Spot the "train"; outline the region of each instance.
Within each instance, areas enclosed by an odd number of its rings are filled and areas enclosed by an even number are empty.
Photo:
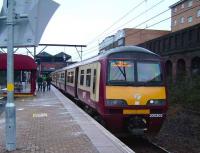
[[[166,90],[165,75],[165,70],[162,58],[158,55],[146,49],[135,46],[124,46],[112,49],[89,59],[79,62],[57,70],[51,73],[52,80],[52,84],[66,94],[77,100],[77,103],[81,104],[86,111],[94,116],[101,124],[112,132],[116,134],[130,133],[133,134],[157,134],[159,131],[165,119],[168,106]]]
[[[14,96],[17,97],[30,97],[35,95],[36,85],[37,68],[37,64],[36,64],[34,59],[29,56],[20,54],[15,54],[13,55],[14,59]],[[7,95],[7,54],[5,53],[0,53],[0,91],[1,93],[5,98]]]

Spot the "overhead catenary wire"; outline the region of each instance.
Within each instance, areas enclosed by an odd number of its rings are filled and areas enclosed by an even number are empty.
[[[151,7],[147,9],[133,18],[129,20],[123,24],[119,26],[110,32],[106,34],[109,35],[117,30],[118,30],[124,26],[138,18],[143,15],[150,11],[159,5],[166,0],[162,0],[160,1]],[[94,41],[90,41],[87,45],[91,44],[98,40],[99,37],[101,36],[107,31],[116,24],[118,23],[116,23],[117,21],[111,26],[110,27],[110,28],[109,28],[104,31],[99,35],[92,40]],[[145,1],[147,0],[143,1],[139,4],[137,5],[138,7],[145,2],[147,2]],[[125,15],[124,16],[125,18]]]
[[[190,10],[200,6],[200,5],[198,5],[193,7],[192,7],[186,10],[172,16],[168,17],[153,24],[144,28],[139,30],[139,31],[131,33],[125,37],[129,37],[134,35],[146,29],[154,26],[163,22],[179,15]],[[164,11],[160,13],[159,13],[153,17],[152,17],[149,19],[145,21],[134,27],[132,28],[135,28],[142,24],[143,24],[150,21],[151,20],[170,10],[171,9],[168,9]],[[92,50],[89,52],[86,53],[88,54],[92,52],[94,52],[94,50]]]
[[[139,7],[145,2],[147,1],[145,0],[143,0],[143,1],[139,3],[139,4],[132,8],[130,10],[117,20],[111,25],[107,28],[101,33],[92,40],[87,43],[88,44],[92,44],[94,42],[101,36],[111,28],[115,25],[117,24],[132,12]]]
[[[159,5],[166,0],[162,0],[160,1],[148,9],[144,11],[138,15],[127,22],[117,28],[112,31],[112,32],[115,31],[123,26],[124,26],[134,20],[146,13],[148,12]],[[84,51],[86,51],[86,52],[94,49],[95,48],[97,47],[92,47],[90,48]],[[144,1],[142,2],[135,7],[135,8],[142,4],[143,2],[144,4]],[[128,13],[130,13],[130,11],[123,16],[124,18],[127,14],[128,16]],[[107,31],[109,29],[108,27]],[[105,29],[104,33],[106,31]],[[109,35],[111,33],[110,31]],[[98,37],[97,35],[96,39]],[[113,23],[112,26],[114,25]],[[87,46],[89,45],[88,43]],[[131,10],[133,10],[132,8]],[[120,19],[122,19],[121,17]],[[110,27],[111,29],[111,26]],[[103,35],[103,32],[102,33]]]
[[[157,22],[158,23],[154,23],[153,25],[145,27],[145,28],[137,30],[139,31],[133,32],[131,33],[126,36],[127,37],[129,37],[135,34],[140,32],[141,31],[154,26],[167,20],[171,18],[179,15],[192,9],[197,7],[199,6],[196,6],[192,7],[175,15],[169,17]],[[152,17],[141,23],[140,23],[134,27],[131,28],[136,28],[154,19],[170,10],[170,8],[167,9],[163,11],[164,12],[159,13]]]
[[[113,32],[115,30],[115,31],[121,27],[129,23],[135,19],[136,19],[144,14],[148,12],[160,4],[164,1],[166,0],[162,0],[160,1],[148,9],[144,11],[137,16],[133,18],[119,27],[115,29],[111,31]],[[144,0],[135,7],[130,10],[124,15],[120,18],[108,28],[101,33],[101,34],[96,37],[96,39],[100,36],[102,35],[108,30],[116,24],[117,24],[117,21],[119,21],[123,19],[124,18],[134,10],[145,2],[147,1],[145,0]],[[88,50],[90,52],[88,53],[93,52],[89,50],[92,50],[97,47],[95,46],[90,48],[86,50],[85,51],[86,54]],[[87,46],[93,42],[97,40],[93,39],[93,41],[91,41],[91,43],[87,44]]]
[[[171,9],[169,7],[168,9],[163,11],[164,12],[159,13],[154,16],[139,24],[132,28],[136,28],[152,20],[165,13]],[[87,54],[91,52],[93,52],[93,50],[89,52],[87,52]],[[97,47],[94,47],[90,49],[96,48]],[[87,49],[87,51],[88,51],[88,50]]]
[[[99,47],[98,46],[95,46],[91,47],[86,50],[83,51],[86,52],[87,52],[94,49],[95,48]]]
[[[199,7],[200,5],[198,5],[193,7],[192,7],[184,11],[180,12],[179,13],[164,19],[157,22],[151,25],[146,27],[147,28],[140,29],[139,31],[131,33],[125,37],[129,37],[134,35],[146,29],[154,26],[161,23],[174,17],[179,16],[179,15],[188,11],[195,8]],[[164,10],[163,12],[165,12]]]
[[[150,11],[159,5],[166,0],[162,0],[160,1],[146,10],[141,13],[133,18],[122,25],[117,28],[113,30],[109,33],[108,34],[108,35],[113,32],[117,30],[120,30],[118,29],[133,21],[139,17]],[[97,47],[92,47],[88,49],[87,48],[86,52],[94,49],[95,48]],[[88,43],[87,46],[89,45]]]
[[[131,22],[143,15],[147,13],[159,5],[166,0],[162,0],[160,1],[148,9],[144,11],[138,15],[124,23],[124,24],[116,28],[107,34],[109,35],[114,32],[118,30],[126,25]]]

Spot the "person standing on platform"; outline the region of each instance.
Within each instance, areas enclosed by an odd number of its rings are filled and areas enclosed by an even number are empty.
[[[38,86],[38,91],[42,91],[42,89],[43,79],[40,75],[37,80]]]
[[[47,85],[47,91],[50,91],[51,86],[51,82],[52,80],[50,76],[48,75],[46,79]]]
[[[46,80],[43,80],[43,91],[44,93],[47,85],[47,84]]]
[[[45,92],[47,84],[46,80],[46,76],[44,74],[43,77],[43,92]]]

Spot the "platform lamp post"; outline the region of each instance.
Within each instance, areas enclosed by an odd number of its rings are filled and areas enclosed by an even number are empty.
[[[7,46],[7,101],[5,109],[6,115],[6,149],[7,151],[11,151],[16,150],[16,110],[14,102],[14,77],[13,59],[14,33],[14,6],[15,0],[8,0],[7,3],[8,10],[7,19],[7,29],[8,33]]]

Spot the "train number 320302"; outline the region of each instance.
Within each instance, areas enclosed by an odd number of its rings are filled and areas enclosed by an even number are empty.
[[[150,114],[150,118],[162,118],[163,116],[163,114]]]

